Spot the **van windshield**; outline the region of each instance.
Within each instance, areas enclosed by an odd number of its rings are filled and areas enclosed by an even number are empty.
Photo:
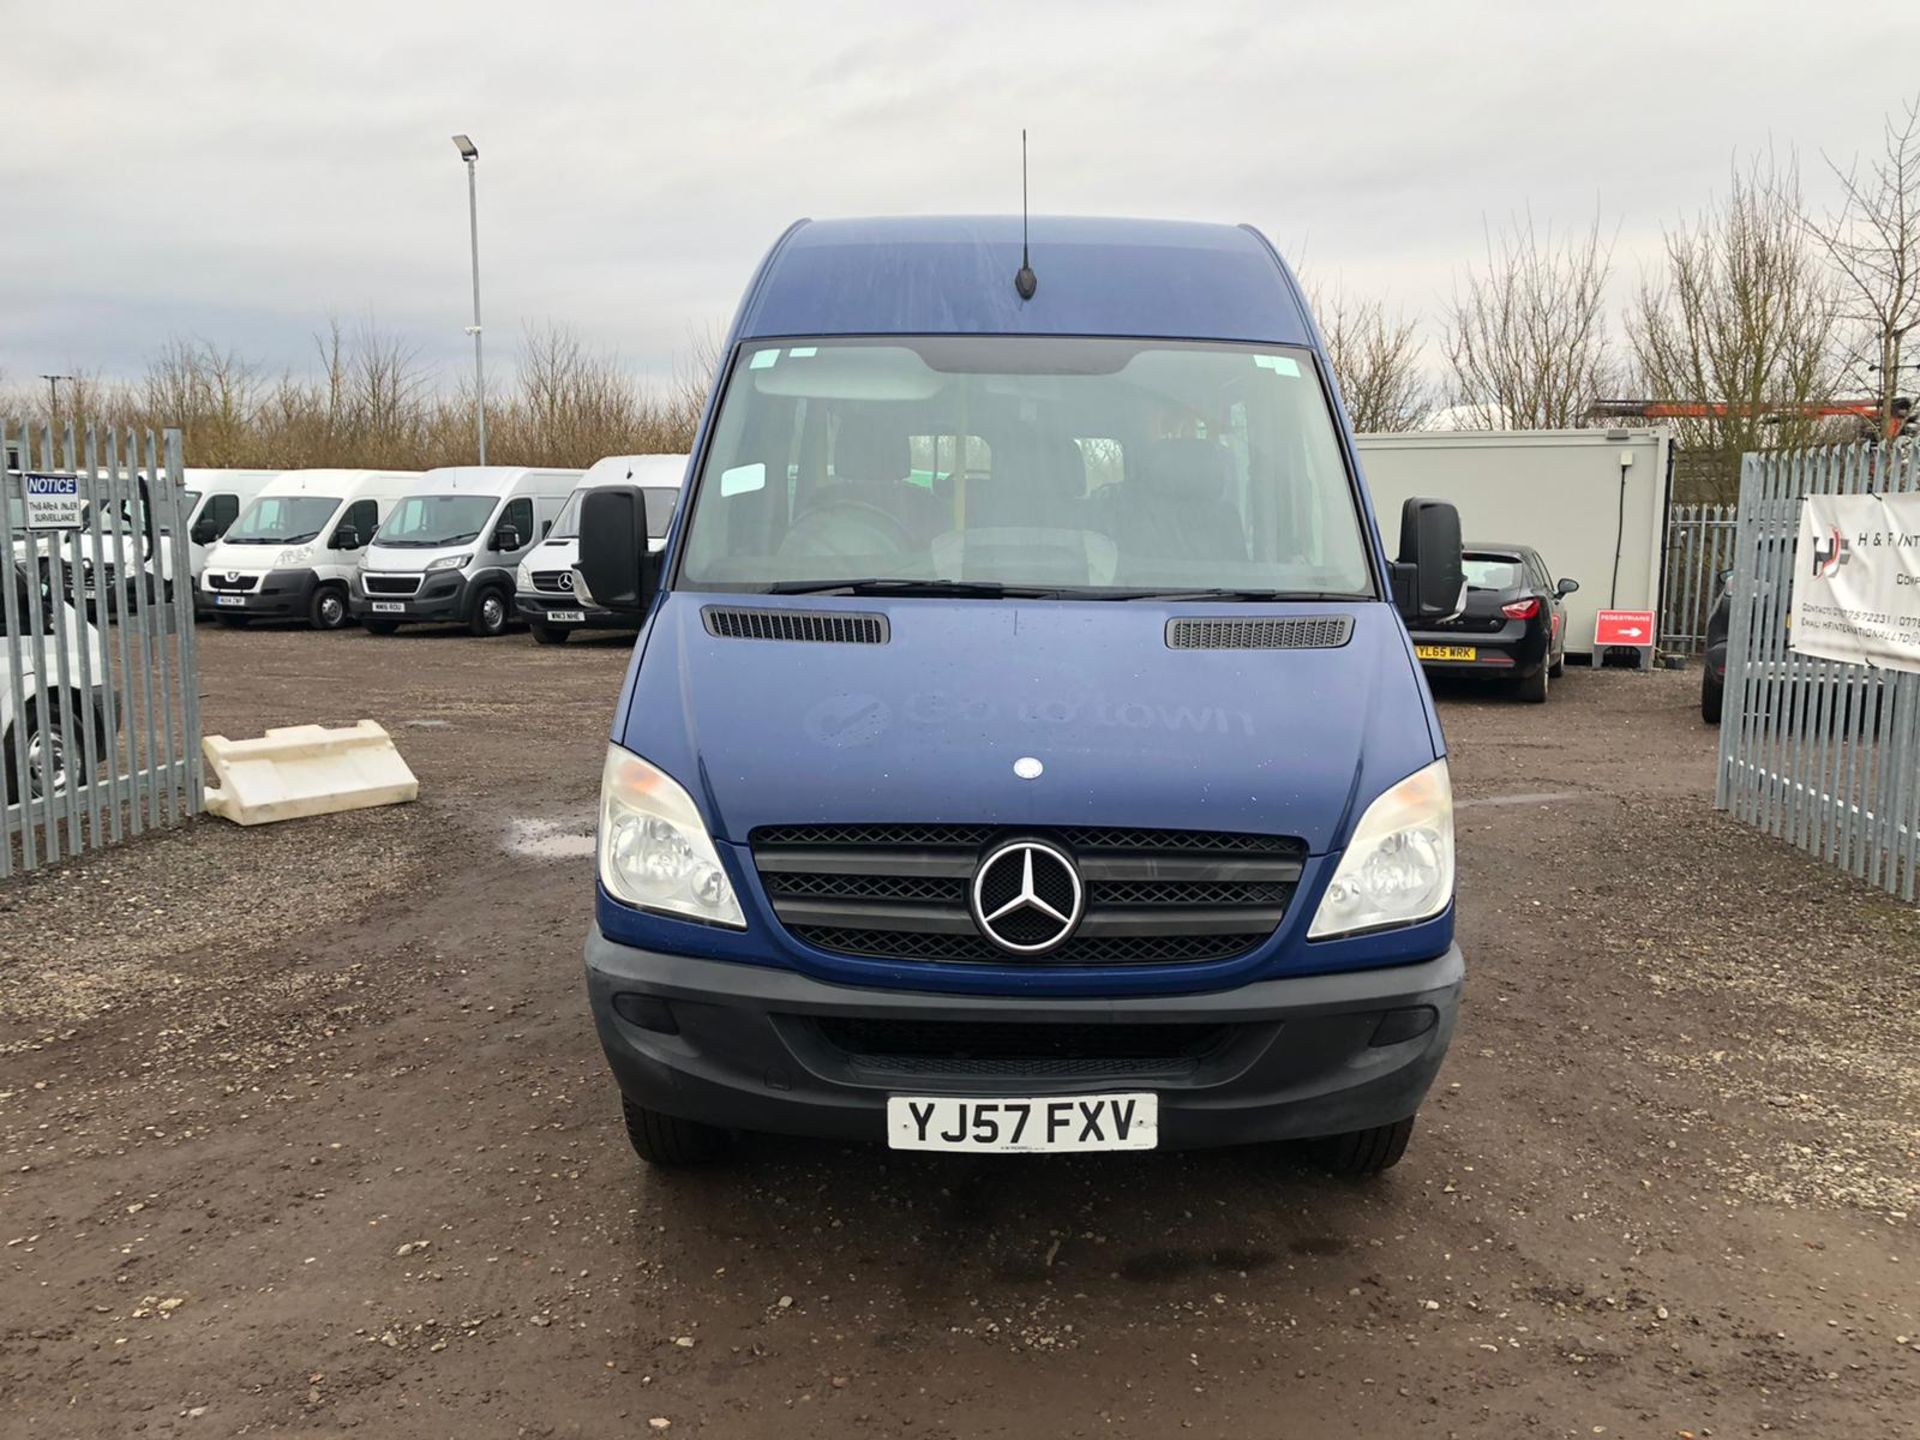
[[[678,487],[644,487],[650,539],[661,539],[667,532],[681,492]],[[587,486],[573,490],[548,535],[551,540],[576,540],[579,534],[579,518],[583,495]]]
[[[302,495],[263,495],[254,500],[221,538],[227,544],[298,544],[315,540],[341,503],[338,497]]]
[[[499,503],[497,495],[412,495],[400,501],[380,531],[378,543],[384,547],[427,548],[468,543],[478,538]]]
[[[1374,589],[1354,492],[1311,352],[1285,347],[1098,338],[954,336],[746,344],[736,358],[695,497],[679,582],[693,589],[797,592],[846,586],[989,594],[1007,587],[1078,599],[1245,591],[1252,598],[1372,596]]]

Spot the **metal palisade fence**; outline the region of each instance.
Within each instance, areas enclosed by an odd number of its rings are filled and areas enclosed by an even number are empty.
[[[1737,520],[1734,505],[1673,505],[1668,517],[1660,639],[1661,648],[1671,653],[1690,654],[1705,650],[1707,622],[1721,595],[1723,573],[1732,568]]]
[[[0,455],[5,459],[4,502],[0,509],[0,727],[0,768],[5,780],[4,824],[0,828],[0,879],[182,820],[200,811],[203,782],[185,495],[181,486],[180,436],[102,428],[57,437],[43,426],[37,433],[0,420]]]
[[[1747,454],[1743,462],[1715,805],[1909,901],[1920,883],[1920,675],[1799,655],[1792,650],[1789,622],[1802,500],[1810,494],[1882,494],[1920,491],[1920,451],[1910,442]]]

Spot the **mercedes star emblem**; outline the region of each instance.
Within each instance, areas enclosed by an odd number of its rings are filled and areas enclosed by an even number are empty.
[[[982,934],[1008,952],[1031,955],[1048,952],[1066,941],[1078,926],[1085,908],[1085,891],[1073,862],[1065,853],[1045,841],[1018,839],[1005,842],[987,854],[975,873],[970,893],[972,915]]]

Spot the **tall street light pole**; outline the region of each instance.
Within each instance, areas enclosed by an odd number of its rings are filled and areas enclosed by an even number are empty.
[[[470,223],[473,306],[473,321],[467,332],[473,336],[475,354],[476,418],[479,464],[486,465],[485,387],[483,359],[477,221],[477,169],[478,149],[467,135],[459,134],[452,138],[466,166],[469,180]]]
[[[58,430],[58,386],[61,381],[71,381],[76,377],[64,374],[44,374],[40,377],[48,383],[50,400],[49,417],[49,424],[52,429]]]

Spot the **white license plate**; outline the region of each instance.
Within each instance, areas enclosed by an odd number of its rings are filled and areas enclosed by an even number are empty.
[[[887,1108],[889,1147],[896,1149],[1007,1153],[1039,1153],[1154,1149],[1157,1144],[1157,1095],[1145,1092],[1018,1099],[993,1099],[940,1096],[890,1096]]]
[[[370,607],[371,611],[377,613],[405,613],[405,607],[404,602],[392,601],[376,601],[371,602]]]
[[[86,600],[94,600],[96,596],[95,586],[88,585],[83,588],[83,595]]]
[[[245,597],[240,595],[221,595],[216,597],[216,604],[220,606],[237,607],[245,607]]]
[[[584,624],[585,616],[583,611],[561,610],[554,610],[548,612],[548,618],[551,622]]]

